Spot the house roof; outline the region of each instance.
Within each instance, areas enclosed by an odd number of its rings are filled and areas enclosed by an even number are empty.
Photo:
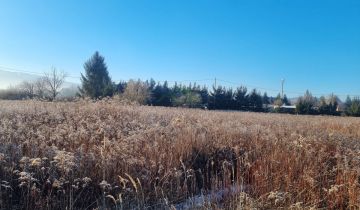
[[[281,108],[295,109],[297,107],[294,105],[282,105]]]

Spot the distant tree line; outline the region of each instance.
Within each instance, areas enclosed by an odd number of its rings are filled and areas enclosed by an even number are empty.
[[[360,108],[359,98],[352,99],[348,98],[345,104],[341,107],[340,101],[337,96],[333,94],[326,98],[323,96],[319,98],[313,97],[311,93],[307,90],[304,96],[298,98],[295,108],[289,106],[291,104],[286,95],[281,96],[279,93],[275,98],[268,96],[266,92],[262,94],[255,89],[248,91],[247,87],[241,86],[235,89],[218,86],[213,86],[210,91],[206,86],[200,86],[196,84],[183,85],[177,83],[170,87],[167,82],[157,82],[151,79],[144,82],[139,80],[122,81],[117,84],[113,83],[109,77],[107,67],[102,56],[97,51],[84,65],[85,75],[82,75],[82,85],[78,95],[83,97],[98,98],[117,95],[122,99],[136,102],[144,105],[176,107],[205,108],[213,110],[238,110],[260,112],[270,112],[268,111],[302,114],[340,115],[342,113],[351,116],[359,116]]]
[[[194,84],[185,85],[176,83],[170,87],[167,81],[161,82],[157,82],[152,79],[145,81],[136,80],[131,80],[127,82],[122,81],[117,84],[111,81],[107,68],[104,57],[96,52],[89,60],[85,62],[84,67],[85,73],[81,75],[82,86],[79,89],[79,97],[88,97],[95,99],[117,95],[124,100],[135,101],[140,104],[156,106],[175,106],[195,108],[202,108],[228,110],[264,111],[264,105],[270,104],[271,100],[266,93],[263,95],[255,89],[248,92],[247,87],[240,87],[235,90],[221,86],[213,87],[210,92],[207,87]]]
[[[318,114],[323,115],[341,115],[360,117],[360,98],[356,97],[351,99],[349,95],[344,103],[341,103],[340,99],[336,95],[332,94],[325,98],[323,95],[319,98],[313,97],[309,91],[305,91],[305,95],[299,98],[296,104],[296,113],[301,114],[307,114],[314,115]]]
[[[196,108],[202,107],[211,109],[234,110],[264,111],[263,104],[268,104],[271,102],[265,93],[263,97],[256,89],[249,92],[246,87],[240,87],[233,91],[233,89],[220,86],[214,87],[211,92],[204,86],[202,87],[196,84],[183,85],[175,83],[176,84],[170,87],[167,81],[161,83],[157,82],[152,79],[144,82],[139,80],[135,81],[131,80],[127,82],[121,82],[118,84],[113,83],[109,77],[107,67],[102,56],[97,51],[84,65],[85,73],[81,76],[82,85],[79,89],[79,96],[88,97],[95,99],[117,95],[124,99],[137,102],[143,104],[157,106],[176,106]]]
[[[213,110],[237,110],[259,112],[278,112],[298,114],[323,115],[337,115],[360,116],[360,99],[348,97],[343,104],[336,95],[332,94],[326,98],[323,96],[316,98],[308,91],[295,102],[295,106],[288,106],[292,104],[285,95],[278,94],[275,98],[270,96],[255,89],[249,90],[245,86],[241,86],[234,89],[221,86],[213,86],[210,90],[205,86],[200,86],[195,83],[186,85],[176,83],[170,87],[167,81],[161,82],[157,82],[152,79],[145,81],[137,80],[121,81],[117,84],[111,80],[104,57],[99,54],[99,52],[95,52],[93,56],[84,63],[84,74],[81,74],[81,85],[78,91],[77,97],[88,97],[92,99],[98,99],[116,96],[123,100],[134,102],[144,105],[175,107],[201,108]],[[0,98],[11,99],[34,98],[50,100],[51,101],[56,99],[63,84],[66,75],[54,68],[36,81],[32,82],[24,82],[16,88],[8,89],[7,92],[0,92]]]
[[[352,99],[349,97],[348,96],[345,102],[345,114],[349,116],[353,116],[360,117],[360,99],[359,97],[355,97]]]

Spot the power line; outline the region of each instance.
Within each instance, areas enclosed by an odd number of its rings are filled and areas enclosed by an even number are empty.
[[[43,76],[44,74],[39,72],[35,72],[22,69],[9,68],[9,67],[0,66],[0,70],[6,71],[8,72],[19,73],[23,73],[39,76]],[[80,79],[81,77],[74,76],[72,75],[66,74],[66,77],[75,78],[76,78]]]
[[[272,89],[263,87],[255,86],[256,85],[242,84],[226,80],[218,79],[218,81],[220,81],[231,84],[241,86],[251,87],[256,89],[269,91],[278,92],[280,91],[278,90]]]
[[[251,87],[260,90],[275,92],[281,93],[279,92],[282,90],[278,90],[269,88],[261,87],[253,85],[246,84],[242,83],[242,84],[226,80],[218,79],[218,81],[220,81],[235,85],[242,86]],[[360,95],[343,94],[343,93],[341,94],[336,94],[334,95],[341,96],[360,97]],[[304,93],[305,92],[288,91],[285,92],[292,94],[303,95]],[[312,95],[317,96],[323,96],[331,94],[332,93],[312,93]]]
[[[6,67],[2,66],[0,66],[0,70],[1,70],[14,73],[24,73],[38,76],[42,76],[45,74],[38,72],[30,71],[22,69]],[[164,83],[162,82],[174,83],[191,82],[198,82],[211,81],[213,80],[208,78],[206,79],[197,79],[179,80],[160,80],[155,82],[157,82]],[[66,74],[66,77],[75,78],[79,79],[82,78],[78,76],[74,76],[72,75]],[[123,80],[114,80],[116,83],[116,81],[119,82]]]
[[[156,82],[161,82],[159,83],[163,82],[174,83],[191,82],[198,82],[207,81],[211,81],[214,79],[197,79],[193,80],[172,80],[174,81],[168,80],[161,80]]]
[[[282,79],[281,81],[282,87],[281,92],[282,90],[281,94],[281,98],[284,99],[284,87],[285,79]]]

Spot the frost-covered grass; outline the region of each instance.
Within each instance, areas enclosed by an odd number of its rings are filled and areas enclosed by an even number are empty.
[[[237,112],[222,112],[187,109],[138,106],[121,104],[111,99],[95,102],[86,101],[72,102],[0,101],[0,209],[168,209],[181,208],[193,199],[198,200],[203,198],[207,200],[201,208],[196,204],[196,209],[271,209],[275,208],[298,209],[324,208],[331,209],[360,209],[360,118],[354,118],[285,115]],[[227,189],[242,189],[231,193],[224,193]],[[211,194],[220,195],[212,202]]]

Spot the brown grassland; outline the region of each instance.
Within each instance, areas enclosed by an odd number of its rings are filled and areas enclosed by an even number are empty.
[[[0,101],[0,209],[179,209],[183,208],[216,209],[360,209],[360,119],[347,117],[304,116],[257,113],[211,111],[192,109],[153,107],[126,105],[110,99],[96,102],[86,101],[72,102]],[[209,202],[203,202],[200,207],[196,201],[193,207],[185,206],[184,202],[187,198],[201,194]]]

